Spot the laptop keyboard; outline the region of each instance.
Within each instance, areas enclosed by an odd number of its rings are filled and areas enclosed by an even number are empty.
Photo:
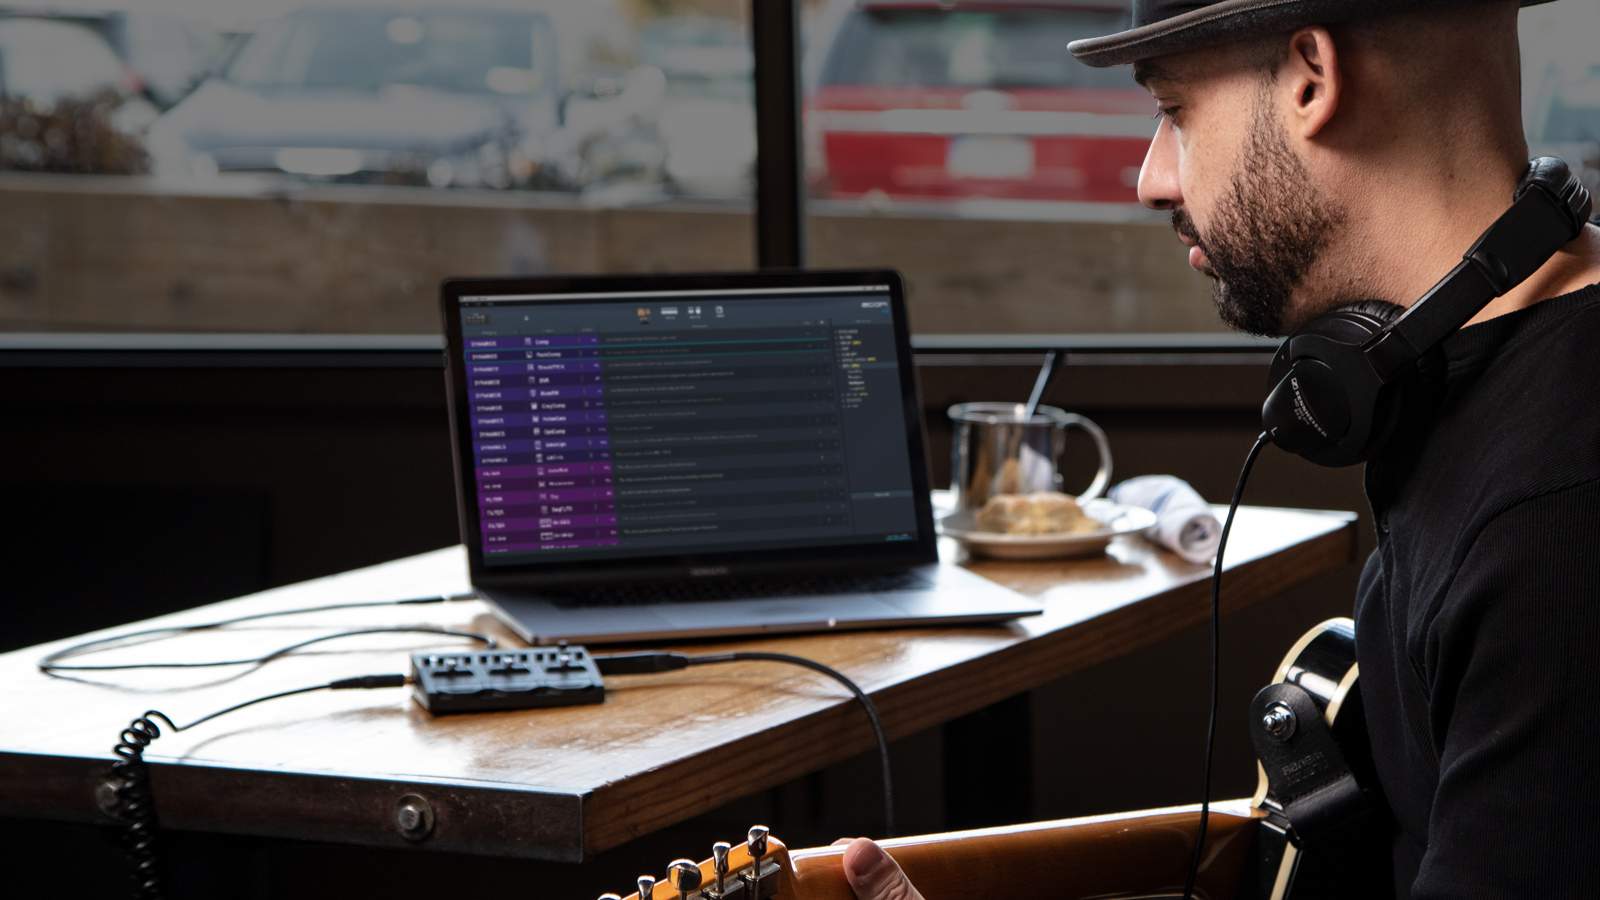
[[[915,571],[890,573],[788,577],[781,579],[741,580],[624,585],[593,589],[558,591],[542,591],[541,595],[559,606],[570,607],[624,606],[643,606],[670,603],[742,600],[834,594],[879,593],[920,589],[928,585],[927,577]]]

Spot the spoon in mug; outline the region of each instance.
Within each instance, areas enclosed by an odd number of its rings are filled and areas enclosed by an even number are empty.
[[[1060,357],[1060,352],[1056,350],[1050,350],[1046,354],[1027,403],[1017,407],[1017,418],[1019,422],[1030,422],[1036,412],[1046,388],[1055,373]]]

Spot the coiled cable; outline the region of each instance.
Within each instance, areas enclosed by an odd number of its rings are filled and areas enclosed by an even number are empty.
[[[163,895],[157,841],[159,825],[149,784],[148,768],[143,759],[143,752],[162,732],[154,720],[161,719],[171,730],[178,730],[168,717],[155,709],[133,720],[122,732],[113,752],[117,758],[112,764],[110,774],[118,814],[123,820],[122,841],[134,886],[133,895],[141,900],[157,900]]]
[[[234,711],[275,699],[323,690],[366,689],[404,686],[408,681],[404,674],[375,674],[337,680],[256,697],[213,712],[180,726],[160,710],[148,710],[123,729],[112,751],[116,759],[112,762],[109,775],[115,802],[115,813],[122,823],[122,839],[134,886],[134,896],[140,900],[161,900],[164,894],[158,841],[159,821],[149,783],[149,769],[144,757],[145,750],[162,735],[162,724],[173,733],[182,732]]]

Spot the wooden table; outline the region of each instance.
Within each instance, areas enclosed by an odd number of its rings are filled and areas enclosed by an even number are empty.
[[[308,694],[263,704],[180,734],[164,734],[150,749],[153,788],[164,827],[572,861],[867,750],[873,741],[861,710],[837,684],[802,670],[762,663],[742,663],[654,675],[610,678],[604,705],[432,718],[401,689]],[[969,562],[973,570],[1044,602],[1046,613],[1000,626],[923,628],[718,642],[717,649],[756,648],[805,655],[841,669],[874,695],[891,738],[917,732],[1193,627],[1208,617],[1208,571],[1132,537],[1116,539],[1106,556],[1087,560],[1023,563]],[[117,732],[144,709],[158,708],[181,722],[253,696],[368,672],[405,671],[409,650],[467,643],[418,636],[372,635],[332,644],[252,670],[129,671],[83,680],[44,677],[35,662],[60,642],[0,655],[0,816],[105,822],[95,798]],[[1356,545],[1354,514],[1246,507],[1239,512],[1229,553],[1223,608],[1236,611],[1351,561]],[[315,634],[374,625],[422,623],[504,632],[475,599],[439,605],[343,611],[274,620],[112,651],[80,662],[224,658],[250,655]],[[454,547],[139,623],[146,627],[327,603],[467,591],[465,551]],[[411,843],[397,830],[397,806],[406,795],[423,797],[436,819],[429,836]],[[948,542],[940,550],[949,564],[965,563],[961,550]]]

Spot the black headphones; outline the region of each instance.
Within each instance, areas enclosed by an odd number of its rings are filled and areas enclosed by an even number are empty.
[[[1271,391],[1261,411],[1265,434],[1278,446],[1326,466],[1345,466],[1369,460],[1379,453],[1407,406],[1406,395],[1418,379],[1419,363],[1491,301],[1522,282],[1580,234],[1592,211],[1591,194],[1561,159],[1546,157],[1532,160],[1515,193],[1513,205],[1469,248],[1461,263],[1408,309],[1385,303],[1357,303],[1320,316],[1280,344],[1271,366]]]

